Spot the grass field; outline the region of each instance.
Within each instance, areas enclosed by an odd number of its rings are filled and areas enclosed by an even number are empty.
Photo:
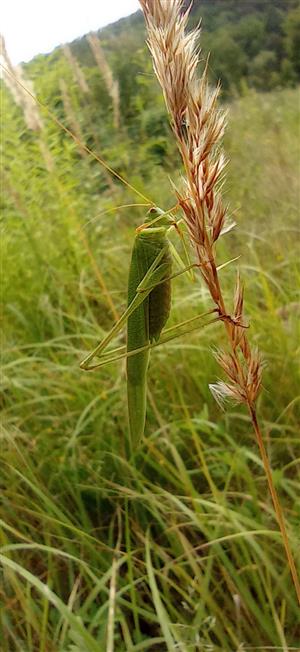
[[[58,127],[46,119],[42,138],[52,155],[47,169],[38,137],[24,132],[15,109],[5,100],[7,111],[5,174],[6,214],[2,230],[4,325],[2,348],[1,531],[3,652],[183,651],[299,650],[300,632],[299,612],[261,462],[247,413],[241,408],[232,406],[222,413],[207,388],[220,374],[211,351],[223,341],[222,323],[156,348],[151,357],[148,417],[144,442],[129,463],[124,454],[127,427],[125,367],[122,362],[88,375],[78,369],[85,352],[95,346],[125,307],[127,274],[135,226],[144,221],[144,207],[115,208],[122,205],[143,201],[119,183],[101,194],[97,192],[98,166],[87,158],[74,164],[74,143],[62,138]],[[231,104],[225,146],[230,162],[225,191],[238,227],[224,238],[218,253],[220,263],[239,255],[252,341],[257,343],[265,358],[264,385],[258,408],[275,482],[283,506],[291,545],[299,568],[300,443],[299,426],[299,249],[299,144],[297,140],[298,91],[288,90],[266,95],[249,93]],[[175,280],[170,325],[211,308],[208,292],[200,284],[181,277]],[[155,203],[167,209],[175,203],[168,176],[176,180],[180,173],[152,166],[147,176],[127,178]],[[228,267],[221,273],[226,293],[231,297],[236,269]]]

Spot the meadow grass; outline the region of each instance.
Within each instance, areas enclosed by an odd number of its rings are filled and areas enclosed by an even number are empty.
[[[97,343],[126,304],[126,280],[134,228],[145,219],[143,207],[113,210],[115,206],[136,201],[128,190],[117,187],[114,195],[91,192],[89,160],[73,165],[74,144],[63,141],[54,125],[46,125],[44,134],[56,165],[49,173],[35,138],[18,131],[16,110],[8,107],[7,151],[17,148],[18,157],[8,163],[6,217],[2,236],[5,264],[3,287],[5,333],[2,345],[2,402],[1,481],[2,645],[4,652],[165,651],[266,649],[298,650],[300,634],[299,613],[261,463],[248,416],[240,406],[221,413],[207,387],[220,373],[210,349],[225,340],[221,324],[156,349],[151,356],[148,419],[144,441],[130,463],[124,456],[126,421],[124,364],[111,365],[94,374],[83,374],[78,367],[85,350]],[[298,205],[297,91],[280,91],[267,95],[248,94],[230,106],[230,122],[224,145],[231,160],[226,191],[239,226],[219,247],[220,262],[241,254],[240,267],[245,282],[251,334],[267,361],[259,407],[276,484],[285,514],[291,546],[299,563],[299,395],[297,326],[299,310]],[[180,277],[175,283],[170,325],[212,307],[205,287]],[[174,203],[167,175],[154,166],[146,179],[138,179],[139,189],[164,209]],[[235,272],[228,267],[222,273],[225,297],[231,296]],[[180,171],[171,174],[176,182]]]

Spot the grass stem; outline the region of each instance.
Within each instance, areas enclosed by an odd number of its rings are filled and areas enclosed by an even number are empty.
[[[294,559],[290,545],[284,519],[282,509],[276,489],[273,481],[271,469],[261,431],[258,422],[255,407],[249,405],[249,409],[253,426],[255,433],[266,475],[269,489],[272,499],[277,519],[279,525],[286,554],[291,574],[295,588],[299,604],[300,606],[300,583]]]

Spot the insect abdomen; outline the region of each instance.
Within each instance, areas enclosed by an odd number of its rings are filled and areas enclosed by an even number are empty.
[[[171,302],[171,282],[169,278],[168,279],[156,286],[151,292],[149,296],[149,337],[150,341],[159,339],[160,334],[166,323],[170,314]],[[166,277],[170,277],[172,269],[172,262],[169,248],[166,248],[166,252],[163,257],[161,263],[167,263],[167,270]]]
[[[164,228],[159,228],[155,229],[147,229],[137,236],[139,254],[138,258],[139,262],[140,272],[138,276],[138,282],[141,282],[144,275],[160,252],[164,249],[164,253],[158,264],[165,266],[165,275],[166,280],[156,285],[149,295],[144,304],[144,310],[148,312],[148,320],[146,316],[148,331],[147,335],[150,341],[157,340],[169,316],[171,303],[171,283],[170,279],[172,268],[172,260],[169,247]]]

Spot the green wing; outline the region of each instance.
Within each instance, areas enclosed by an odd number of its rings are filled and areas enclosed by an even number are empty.
[[[149,228],[137,234],[133,248],[128,283],[128,306],[139,291],[138,287],[159,255],[159,263],[157,269],[157,284],[143,302],[129,317],[127,323],[127,352],[149,345],[153,339],[157,339],[168,318],[170,309],[170,280],[164,280],[171,275],[171,257],[165,228]],[[134,449],[144,433],[146,409],[147,373],[149,361],[149,349],[127,358],[127,386],[128,410],[131,444]]]

